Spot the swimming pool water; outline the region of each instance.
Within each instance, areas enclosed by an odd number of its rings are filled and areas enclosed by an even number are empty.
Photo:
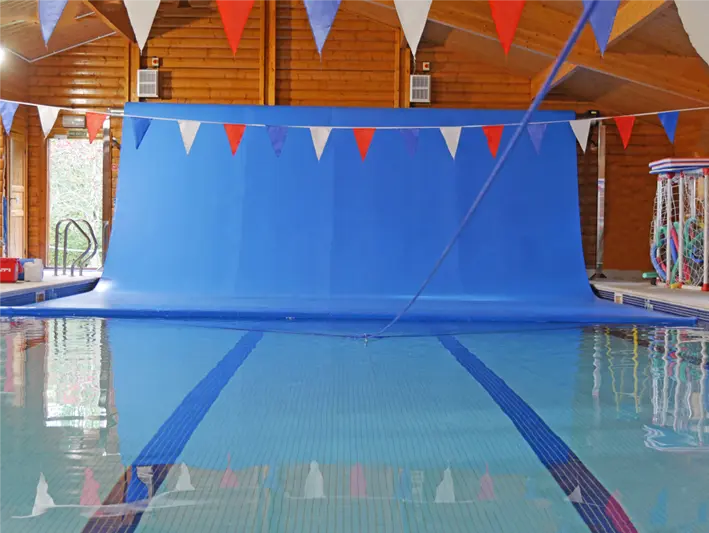
[[[693,532],[709,532],[708,356],[709,333],[698,329],[505,326],[505,330],[478,328],[475,333],[440,336],[407,336],[369,342],[335,337],[237,330],[227,325],[93,319],[1,320],[0,529],[4,532],[380,532]]]

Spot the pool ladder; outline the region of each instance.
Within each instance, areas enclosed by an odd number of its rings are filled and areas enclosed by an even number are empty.
[[[95,234],[91,225],[87,220],[81,219],[77,220],[68,218],[58,221],[55,227],[54,258],[54,275],[58,277],[59,263],[59,243],[61,226],[65,223],[63,234],[63,256],[62,275],[66,275],[67,265],[67,238],[69,228],[73,226],[82,234],[87,241],[87,246],[80,256],[73,261],[70,267],[70,275],[74,277],[74,269],[78,264],[79,270],[79,276],[83,276],[83,270],[85,267],[98,251],[98,244]],[[88,233],[82,229],[82,224],[88,229]]]

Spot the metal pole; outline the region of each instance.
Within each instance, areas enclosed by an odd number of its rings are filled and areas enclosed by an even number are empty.
[[[672,179],[675,175],[671,173],[665,175],[666,199],[666,280],[666,284],[669,288],[671,284],[671,272],[672,268],[671,245],[672,212]]]
[[[662,225],[662,210],[664,198],[663,180],[661,175],[657,175],[656,198],[656,208],[654,230],[654,243],[658,245],[656,252],[660,258],[662,252],[659,248],[660,232]]]
[[[691,181],[691,185],[690,196],[691,196],[690,203],[690,216],[694,219],[697,215],[696,209],[697,193],[697,177],[693,176]]]
[[[684,231],[684,201],[685,193],[684,189],[685,185],[685,179],[683,171],[679,175],[679,205],[678,240],[678,270],[677,281],[681,286],[684,281],[683,271],[684,263],[684,237],[683,239]]]
[[[603,272],[603,267],[605,212],[606,165],[606,125],[600,124],[598,128],[598,143],[597,147],[598,165],[597,194],[597,218],[596,241],[596,267],[591,279],[602,279],[606,278]]]

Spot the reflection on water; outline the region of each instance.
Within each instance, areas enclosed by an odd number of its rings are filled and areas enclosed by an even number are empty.
[[[336,461],[313,454],[309,460],[298,461],[277,455],[283,442],[268,441],[260,462],[248,465],[232,459],[251,442],[237,439],[215,444],[221,455],[196,462],[182,455],[176,464],[133,464],[138,450],[148,441],[132,442],[132,431],[142,423],[132,414],[120,423],[114,386],[114,337],[109,336],[110,324],[102,319],[0,321],[0,389],[2,393],[0,527],[4,531],[123,531],[140,523],[139,531],[384,531],[471,531],[471,524],[490,531],[529,532],[588,531],[572,507],[587,504],[580,489],[567,498],[517,435],[501,435],[497,422],[476,436],[480,460],[471,460],[469,455],[435,457],[422,464],[384,464],[378,459],[366,460],[367,453],[349,456],[345,441]],[[639,531],[708,531],[706,495],[682,492],[683,480],[672,479],[677,457],[706,457],[709,402],[709,332],[660,328],[620,329],[597,327],[580,330],[581,343],[567,346],[575,387],[574,405],[556,406],[587,422],[581,440],[600,450],[617,434],[624,447],[640,457],[642,451],[652,454],[620,490],[620,498]],[[134,387],[130,379],[121,383],[119,394],[145,397],[145,414],[160,410],[161,386],[166,396],[172,383],[154,375],[154,390]],[[645,479],[667,486],[643,509],[621,493],[639,490]],[[368,410],[338,421],[356,426],[390,408],[386,405],[367,404]],[[160,416],[165,419],[203,375],[197,372],[185,377],[186,387]],[[312,373],[320,382],[341,371],[335,357]],[[369,437],[418,444],[417,434],[401,432]],[[507,463],[496,447],[507,443],[525,458]],[[342,440],[335,428],[298,427]],[[479,411],[461,414],[485,421],[501,415]],[[584,458],[582,445],[577,444],[589,469],[603,471],[593,457]],[[185,325],[168,330],[179,345]],[[288,440],[287,429],[275,427],[270,434]],[[293,381],[293,402],[306,383]],[[451,428],[461,413],[436,412],[436,416],[451,416]],[[224,354],[218,353],[204,366],[208,371]],[[425,434],[425,412],[420,413],[422,425],[413,429]],[[368,384],[352,382],[352,391],[365,390]],[[427,394],[416,382],[411,395]],[[403,341],[387,341],[392,352]],[[435,440],[436,435],[424,434],[420,442]],[[240,419],[224,420],[224,425],[239,425]],[[207,344],[195,357],[208,357]],[[200,335],[210,336],[210,329],[200,328]],[[471,393],[480,387],[470,379]],[[358,443],[366,453],[370,442]],[[452,434],[439,434],[441,442]],[[531,352],[519,358],[539,356]],[[325,401],[323,410],[333,410]]]

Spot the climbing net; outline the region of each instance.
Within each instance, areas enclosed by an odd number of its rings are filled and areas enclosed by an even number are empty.
[[[687,170],[659,172],[658,176],[655,206],[655,215],[651,228],[651,260],[660,279],[670,287],[694,286],[709,290],[706,247],[707,239],[707,194],[706,185],[709,168],[697,168]]]

